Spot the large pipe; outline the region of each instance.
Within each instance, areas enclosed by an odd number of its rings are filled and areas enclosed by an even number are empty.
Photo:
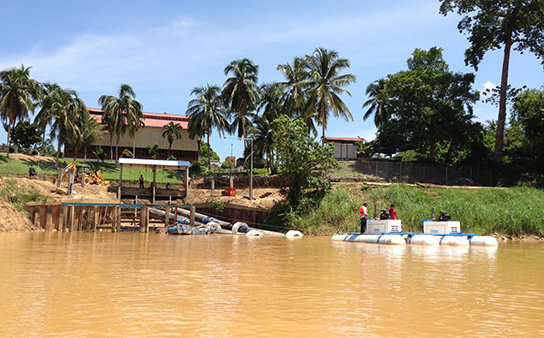
[[[197,212],[195,212],[195,220],[196,220],[204,224],[206,224],[210,222],[213,222],[219,224],[223,229],[232,230],[232,224],[224,221],[218,220],[210,216],[205,215]],[[182,208],[178,208],[177,210],[177,214],[186,217],[190,217],[190,211]]]
[[[222,229],[230,230],[235,233],[247,233],[253,230],[257,230],[262,232],[264,236],[281,237],[286,236],[282,233],[254,228],[249,227],[246,223],[240,222],[236,222],[234,225],[230,223],[224,221],[218,220],[210,216],[203,214],[195,212],[195,219],[205,224],[209,222],[213,222],[219,224]],[[182,208],[178,208],[177,211],[178,214],[184,216],[189,217],[190,211]],[[292,236],[295,237],[302,237],[301,233],[299,236]]]
[[[169,217],[169,222],[173,222],[175,226],[175,224],[189,224],[189,218],[187,217],[181,216],[177,216],[170,212]],[[149,208],[149,214],[155,217],[160,219],[165,220],[166,216],[166,212],[165,211],[153,208]],[[195,220],[194,226],[197,227],[203,225],[203,223],[201,222],[196,222]]]

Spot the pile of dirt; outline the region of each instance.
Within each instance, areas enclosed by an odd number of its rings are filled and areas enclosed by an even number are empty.
[[[16,189],[20,189],[20,191],[29,192],[35,191],[44,204],[59,204],[63,202],[112,203],[118,203],[119,201],[114,194],[107,192],[107,186],[87,185],[83,187],[79,184],[73,184],[72,194],[67,194],[67,182],[63,181],[59,190],[52,181],[48,180],[21,178],[17,177],[13,178],[0,177],[0,192],[9,185],[15,185]],[[18,211],[7,199],[0,201],[0,231],[23,231],[36,230],[30,221],[29,215],[24,211]],[[66,193],[61,195],[59,191]]]
[[[198,188],[189,190],[189,197],[186,202],[189,204],[195,204],[215,201],[251,207],[256,207],[268,209],[272,209],[282,198],[277,188],[253,188],[253,200],[249,200],[249,194],[250,192],[248,188],[236,188],[236,192],[235,196],[228,196],[224,194],[225,190],[224,188],[210,190],[212,189],[202,189]]]

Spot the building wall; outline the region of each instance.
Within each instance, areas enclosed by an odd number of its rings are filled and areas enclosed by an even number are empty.
[[[168,140],[162,136],[164,129],[161,127],[155,127],[147,126],[139,129],[133,137],[128,132],[121,136],[119,140],[119,147],[118,149],[120,158],[124,149],[127,149],[134,153],[134,157],[139,158],[150,158],[146,146],[158,144],[159,154],[158,159],[166,159],[168,154]],[[182,137],[172,142],[171,155],[180,160],[184,160],[192,162],[198,161],[199,157],[199,137],[190,138],[188,130],[184,129],[181,131]],[[102,148],[106,154],[106,159],[111,159],[109,146],[110,144],[110,133],[105,132],[103,138],[94,143],[88,147],[86,157],[89,159],[97,159],[93,153],[98,147]],[[74,152],[69,145],[65,145],[64,157],[75,157]],[[116,135],[113,135],[113,139],[112,148],[113,158],[115,158]],[[78,159],[85,156],[83,148],[77,154]]]
[[[335,142],[334,145],[334,158],[339,159],[356,159],[357,157],[357,146],[353,144],[344,144],[339,142]]]
[[[157,144],[159,149],[168,149],[168,140],[162,136],[163,130],[162,128],[148,127],[143,127],[138,130],[133,138],[128,132],[120,137],[119,144],[119,148],[125,148],[132,149],[134,145],[137,148],[145,148],[148,144],[153,145]],[[172,150],[199,151],[198,142],[199,138],[190,139],[188,130],[182,130],[182,138],[175,140],[172,144]],[[94,145],[109,146],[110,138],[110,134],[106,133],[101,141],[96,142]],[[113,147],[116,143],[116,136],[113,134]]]

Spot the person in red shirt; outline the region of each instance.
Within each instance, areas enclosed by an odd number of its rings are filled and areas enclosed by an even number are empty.
[[[359,208],[360,214],[361,228],[360,233],[363,234],[366,232],[367,219],[368,213],[367,203],[366,202]]]
[[[390,208],[388,208],[388,213],[392,214],[391,215],[391,219],[393,220],[397,220],[398,219],[397,214],[397,212],[395,208],[394,204],[391,204]]]

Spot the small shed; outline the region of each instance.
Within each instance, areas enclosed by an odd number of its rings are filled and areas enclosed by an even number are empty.
[[[157,193],[156,184],[156,169],[164,169],[185,170],[185,179],[184,196],[188,197],[189,179],[189,172],[190,162],[186,161],[168,160],[139,159],[139,158],[119,158],[120,170],[119,183],[117,189],[117,197],[121,199],[123,167],[134,167],[149,168],[153,170],[153,181],[152,185],[153,189],[151,189],[152,202],[155,203],[156,193]]]
[[[333,157],[337,159],[344,160],[352,160],[357,158],[357,147],[356,142],[366,142],[365,139],[358,137],[354,138],[342,137],[325,137],[325,141],[334,143],[334,152]]]

